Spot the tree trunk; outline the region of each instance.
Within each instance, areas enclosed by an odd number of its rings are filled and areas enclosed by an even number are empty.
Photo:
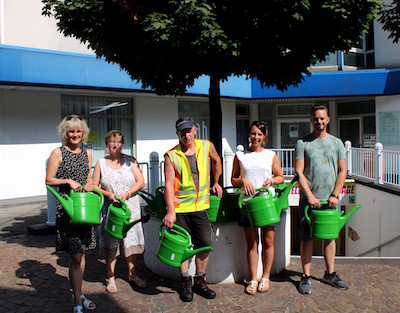
[[[209,100],[210,125],[210,140],[215,146],[216,150],[222,161],[223,156],[222,147],[222,115],[220,95],[220,81],[217,76],[211,75],[210,77]],[[213,175],[211,175],[211,184],[213,184]],[[221,184],[223,175],[222,173],[219,184]]]
[[[209,100],[210,124],[210,141],[214,144],[216,149],[218,153],[221,158],[223,157],[222,152],[222,114],[220,96],[220,86],[219,88],[220,81],[218,77],[211,75],[210,77]]]

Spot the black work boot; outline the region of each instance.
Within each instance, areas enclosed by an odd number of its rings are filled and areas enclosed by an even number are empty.
[[[197,274],[194,278],[194,282],[193,291],[203,297],[207,299],[212,299],[216,297],[216,293],[207,286],[205,278],[205,274],[201,275],[203,276],[197,276]]]
[[[192,278],[191,276],[187,277],[181,276],[181,286],[179,294],[180,294],[180,299],[184,302],[191,302],[193,299],[192,282]]]

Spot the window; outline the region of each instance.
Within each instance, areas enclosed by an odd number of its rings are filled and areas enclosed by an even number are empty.
[[[209,104],[206,102],[198,102],[182,101],[178,101],[178,112],[179,118],[185,117],[189,116],[193,118],[197,127],[197,131],[196,138],[207,139],[211,138],[209,133],[210,127],[209,108]]]
[[[93,156],[93,165],[107,153],[104,138],[108,131],[115,129],[119,130],[123,133],[125,140],[122,151],[124,154],[133,155],[133,104],[132,99],[113,97],[99,97],[83,96],[61,95],[61,111],[62,117],[72,114],[76,114],[84,117],[90,129],[88,144],[87,148],[92,150]]]

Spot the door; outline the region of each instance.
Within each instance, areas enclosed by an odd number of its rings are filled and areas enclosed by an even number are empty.
[[[361,126],[361,118],[354,118],[342,119],[343,118],[339,119],[339,135],[340,139],[344,142],[348,140],[352,143],[352,147],[361,147],[361,136],[360,132]]]
[[[298,119],[294,120],[286,119],[277,120],[277,149],[294,149],[298,139],[303,137],[307,135],[312,132],[312,126],[309,119],[305,118],[303,119]]]

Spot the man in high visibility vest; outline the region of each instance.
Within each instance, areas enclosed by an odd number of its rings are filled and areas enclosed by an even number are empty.
[[[222,171],[221,160],[213,144],[207,140],[195,139],[197,128],[192,117],[184,117],[176,121],[176,133],[179,138],[179,144],[165,154],[165,193],[167,208],[167,213],[162,221],[166,226],[172,228],[174,223],[185,228],[190,233],[194,249],[211,245],[211,227],[206,210],[209,208],[210,178],[210,159],[213,167],[214,181],[212,189],[218,196],[222,198],[222,187],[218,184]],[[194,292],[208,299],[216,298],[216,293],[207,286],[205,278],[206,269],[209,258],[209,252],[203,252],[196,255],[195,261],[196,269],[193,286],[192,279],[189,273],[189,260],[184,261],[180,267],[181,277],[180,299],[185,302],[192,302]]]

